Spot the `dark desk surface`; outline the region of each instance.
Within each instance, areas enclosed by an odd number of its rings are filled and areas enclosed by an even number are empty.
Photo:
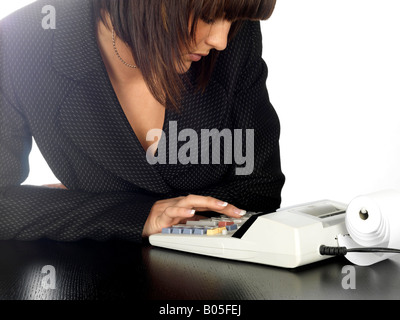
[[[297,269],[291,270],[213,258],[155,248],[150,246],[139,246],[124,242],[115,242],[101,243],[86,241],[75,243],[60,243],[42,240],[35,242],[0,242],[0,300],[110,300],[114,301],[153,300],[244,300],[319,299],[326,300],[337,299],[344,300],[355,299],[359,300],[372,299],[400,299],[400,255],[370,267],[355,267],[356,281],[356,289],[343,290],[342,279],[347,275],[342,272],[343,267],[351,264],[343,258],[336,258]],[[56,290],[46,289],[41,285],[45,274],[40,272],[45,265],[52,265],[56,271]]]

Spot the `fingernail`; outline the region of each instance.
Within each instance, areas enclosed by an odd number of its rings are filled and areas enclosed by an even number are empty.
[[[238,209],[235,209],[234,212],[236,214],[242,216],[246,215],[247,211]]]
[[[191,210],[189,209],[187,213],[190,215],[195,215],[196,211],[197,210]]]
[[[217,203],[219,205],[217,206],[226,207],[228,206],[228,203],[226,202],[220,201]]]

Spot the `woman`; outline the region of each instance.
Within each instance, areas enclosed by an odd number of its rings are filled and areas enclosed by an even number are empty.
[[[280,166],[279,143],[279,120],[271,104],[265,87],[267,68],[261,57],[261,34],[258,20],[270,18],[276,0],[117,0],[79,0],[53,1],[39,1],[3,20],[0,26],[0,238],[7,239],[33,240],[44,237],[62,241],[73,241],[85,238],[100,240],[119,238],[138,242],[164,228],[194,217],[195,213],[212,212],[238,218],[246,211],[275,211],[280,205],[280,194],[284,181]],[[248,174],[237,174],[237,164],[212,162],[215,150],[202,146],[197,154],[180,139],[167,145],[188,128],[199,136],[207,130],[218,129],[220,133],[246,131],[246,137],[229,149],[229,140],[223,140],[217,152],[225,160],[252,150],[253,168]],[[33,137],[52,170],[63,185],[63,189],[20,185],[29,174],[28,157]],[[41,22],[44,17],[42,9],[45,5],[54,7],[56,29],[43,29]],[[169,155],[167,163],[149,163],[149,157]],[[170,155],[184,157],[189,153],[193,161],[184,164]],[[152,129],[164,133],[158,138],[148,139]]]

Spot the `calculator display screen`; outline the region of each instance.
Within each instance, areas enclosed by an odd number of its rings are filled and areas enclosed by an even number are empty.
[[[297,212],[305,213],[322,219],[346,213],[344,209],[338,208],[331,204],[325,204],[327,205],[322,205],[314,206],[312,205],[300,208],[295,210]]]

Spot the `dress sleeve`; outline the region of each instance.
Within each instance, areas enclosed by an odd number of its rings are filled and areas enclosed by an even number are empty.
[[[90,239],[100,241],[104,241],[112,239],[120,239],[140,243],[142,239],[142,230],[152,206],[158,199],[138,193],[124,192],[94,194],[83,192],[28,186],[17,186],[0,188],[0,240],[35,240],[43,238],[60,241],[75,241],[83,239]]]
[[[74,241],[82,239],[105,240],[114,238],[138,242],[142,242],[142,230],[152,206],[158,199],[154,197],[132,192],[121,192],[101,194],[27,186],[21,186],[29,174],[29,155],[32,144],[32,137],[29,126],[22,111],[18,107],[18,100],[15,95],[11,72],[8,72],[5,54],[6,50],[2,46],[2,39],[0,33],[0,240],[33,240],[44,238],[60,241]]]
[[[246,30],[236,42],[235,47],[244,52],[241,61],[245,61],[240,67],[237,63],[239,70],[231,105],[232,130],[239,130],[242,134],[242,139],[234,139],[234,152],[237,157],[226,178],[221,184],[201,192],[204,195],[209,195],[227,201],[244,210],[259,212],[272,212],[279,208],[281,203],[281,192],[285,181],[285,177],[281,170],[280,149],[279,143],[280,135],[280,124],[278,116],[270,101],[266,85],[268,73],[268,68],[262,57],[262,37],[259,22],[246,23]],[[247,158],[246,164],[238,165],[240,161]],[[231,65],[238,60],[237,55]],[[243,159],[239,157],[243,155]]]
[[[102,241],[114,238],[141,243],[142,239],[142,231],[148,215],[153,205],[159,199],[132,192],[99,194],[19,185],[27,178],[29,171],[28,158],[32,140],[22,115],[11,105],[2,90],[0,100],[0,240],[36,240],[42,238],[46,238],[59,241],[76,241],[82,239],[90,239]]]

